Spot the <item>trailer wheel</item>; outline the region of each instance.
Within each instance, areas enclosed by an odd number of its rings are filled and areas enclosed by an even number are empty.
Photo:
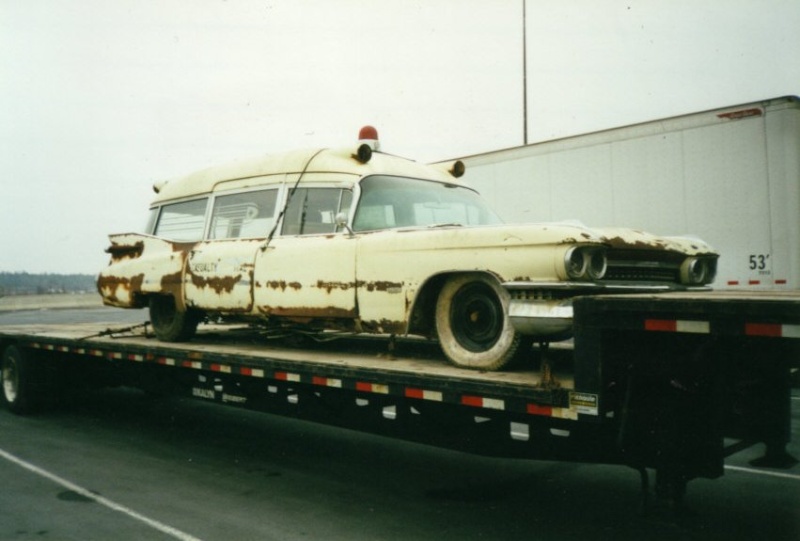
[[[436,308],[436,328],[441,348],[451,363],[459,367],[484,370],[497,370],[507,365],[514,357],[521,340],[519,335],[514,330],[508,317],[509,295],[493,277],[480,274],[466,274],[452,277],[446,282],[439,295]]]
[[[194,336],[198,325],[201,319],[199,312],[192,310],[178,310],[173,296],[158,295],[150,297],[149,310],[151,323],[158,339],[167,342],[180,342],[189,340]]]
[[[24,351],[13,345],[7,347],[4,351],[2,357],[2,397],[9,410],[16,414],[24,414],[32,412],[35,408],[38,398],[35,371]]]

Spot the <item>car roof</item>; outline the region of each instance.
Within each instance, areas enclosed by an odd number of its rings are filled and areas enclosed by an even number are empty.
[[[341,175],[353,175],[354,182],[368,175],[379,174],[395,175],[458,184],[463,184],[447,170],[450,164],[429,165],[375,151],[365,164],[358,160],[358,148],[354,146],[340,149],[305,149],[260,156],[204,169],[166,182],[157,183],[153,186],[158,194],[152,204],[196,196],[213,192],[218,186],[234,180],[273,176],[273,180],[264,179],[264,184],[282,183],[287,175],[305,173],[338,173],[336,182],[341,182]],[[320,175],[314,175],[316,183]],[[288,180],[294,182],[296,177]]]

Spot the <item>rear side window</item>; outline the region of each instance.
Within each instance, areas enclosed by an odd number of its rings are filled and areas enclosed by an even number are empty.
[[[155,236],[177,241],[197,241],[202,239],[204,231],[207,198],[168,205],[163,206],[154,232]]]
[[[209,239],[254,238],[266,237],[271,229],[274,222],[277,194],[277,189],[254,191],[221,196],[217,196],[214,201]]]

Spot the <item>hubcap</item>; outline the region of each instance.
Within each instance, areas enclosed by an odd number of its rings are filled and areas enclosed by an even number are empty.
[[[488,285],[481,283],[473,283],[466,286],[457,292],[453,300],[450,316],[455,339],[467,350],[475,352],[484,352],[496,344],[502,332],[503,326],[503,315],[502,306],[493,291]]]

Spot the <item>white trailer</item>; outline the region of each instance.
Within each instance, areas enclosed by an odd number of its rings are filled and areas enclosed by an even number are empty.
[[[721,255],[715,288],[725,289],[756,289],[779,290],[800,289],[800,97],[783,97],[660,120],[460,158],[466,165],[465,181],[480,191],[508,223],[578,220],[590,226],[619,226],[645,230],[662,235],[695,235],[709,242]]]

